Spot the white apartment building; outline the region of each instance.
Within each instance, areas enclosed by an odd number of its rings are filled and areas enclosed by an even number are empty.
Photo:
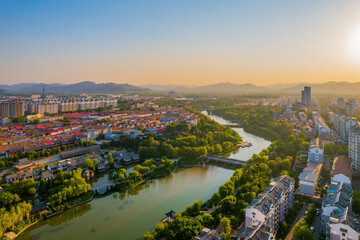
[[[333,122],[335,130],[336,130],[341,137],[345,142],[348,142],[350,129],[351,127],[356,125],[356,122],[349,118],[345,116],[340,113],[336,113],[335,115],[334,113],[334,122]]]
[[[350,128],[349,138],[348,147],[348,155],[352,160],[352,168],[358,172],[360,172],[360,126],[357,125]]]
[[[293,206],[294,190],[295,180],[285,174],[272,181],[269,186],[265,189],[263,193],[259,194],[246,209],[245,230],[240,238],[241,239],[263,240],[268,239],[274,239],[281,222],[283,222],[288,211]]]
[[[320,142],[319,138],[317,138],[310,141],[308,153],[308,161],[312,162],[321,163],[323,162],[324,158],[324,148],[322,144]]]

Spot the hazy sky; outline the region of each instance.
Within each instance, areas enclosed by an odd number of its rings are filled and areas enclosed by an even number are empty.
[[[356,0],[285,0],[281,1],[257,0],[232,1],[192,0],[173,1],[141,0],[116,1],[104,0],[0,0],[0,84],[10,84],[24,82],[58,82],[67,83],[83,81],[129,83],[138,85],[147,84],[210,84],[220,82],[249,83],[264,85],[275,83],[343,81],[360,81],[360,1]]]

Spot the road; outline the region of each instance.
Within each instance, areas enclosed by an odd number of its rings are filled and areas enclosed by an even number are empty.
[[[321,227],[321,223],[320,216],[315,216],[314,218],[311,226],[315,227],[314,228],[314,239],[320,239],[320,233],[322,228]]]
[[[53,155],[46,157],[41,158],[34,161],[36,165],[39,165],[46,164],[58,161],[62,159],[60,155],[58,154],[54,155]]]
[[[62,159],[60,155],[58,154],[54,155],[53,155],[46,157],[45,157],[35,160],[34,161],[36,165],[41,165],[50,163],[55,162],[56,162]],[[14,168],[10,168],[2,171],[0,171],[0,177],[1,177],[5,174],[10,172],[14,172],[17,170]]]
[[[297,222],[299,222],[305,214],[306,211],[308,207],[307,205],[303,205],[302,209],[300,210],[298,215],[291,227],[291,229],[287,236],[286,236],[285,240],[292,240],[293,238],[293,229]]]

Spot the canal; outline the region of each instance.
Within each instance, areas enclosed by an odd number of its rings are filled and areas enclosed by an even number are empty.
[[[96,198],[92,201],[70,209],[56,216],[38,223],[25,230],[17,239],[24,240],[32,239],[41,240],[66,240],[85,239],[89,240],[108,239],[115,239],[134,240],[141,239],[144,233],[151,230],[159,220],[163,218],[165,213],[171,210],[178,211],[184,210],[186,206],[191,204],[196,200],[207,200],[211,195],[217,191],[219,186],[226,182],[231,177],[233,170],[223,168],[218,166],[209,165],[190,168],[181,169],[170,175],[136,187],[130,190],[112,194],[102,197]],[[248,148],[241,148],[230,153],[230,157],[243,160],[250,158],[252,154],[258,153],[263,149],[269,146],[270,142],[245,132],[240,128],[234,128],[243,138],[244,141],[252,142],[253,146]],[[99,184],[108,180],[108,172],[99,176],[92,184]],[[210,115],[211,118],[221,123],[229,123],[224,119],[216,116]]]

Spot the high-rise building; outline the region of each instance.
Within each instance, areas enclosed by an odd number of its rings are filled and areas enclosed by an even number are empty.
[[[348,147],[348,155],[352,160],[352,168],[358,172],[360,173],[360,126],[357,125],[350,128],[349,138]]]
[[[301,91],[301,103],[304,105],[309,105],[307,106],[311,105],[311,87],[307,86],[306,87],[305,85],[304,90]]]
[[[350,99],[349,102],[352,106],[353,109],[352,110],[354,113],[356,110],[356,99]]]
[[[344,98],[338,98],[337,100],[337,104],[338,108],[344,108],[345,104],[344,106],[345,103]]]
[[[25,110],[25,104],[23,101],[15,100],[8,100],[10,101],[6,101],[0,102],[0,117],[13,117],[24,116]]]
[[[335,129],[341,137],[345,142],[348,142],[349,138],[349,132],[351,127],[356,125],[356,122],[351,119],[352,118],[347,117],[340,113],[336,113],[333,118],[334,118],[333,124]]]
[[[347,115],[351,115],[351,117],[354,113],[354,108],[352,104],[353,103],[348,102],[350,103],[346,103],[345,106],[345,112]]]

